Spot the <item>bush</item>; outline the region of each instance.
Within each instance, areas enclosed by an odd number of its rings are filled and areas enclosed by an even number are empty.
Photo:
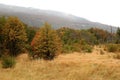
[[[4,38],[4,42],[3,40],[4,44],[4,48],[9,50],[9,55],[12,56],[16,56],[22,52],[24,51],[24,46],[27,40],[27,35],[25,31],[25,27],[21,21],[16,17],[9,17],[6,22],[4,26],[4,28],[2,32],[3,32]]]
[[[110,52],[117,52],[118,51],[118,47],[117,44],[108,44],[107,46],[106,44],[107,51]]]
[[[76,51],[74,46],[70,45],[64,45],[63,48],[63,53],[68,53]]]
[[[102,50],[100,50],[100,54],[102,55],[106,53]]]
[[[34,53],[33,54],[33,58],[42,58],[46,60],[51,60],[55,58],[61,51],[61,47],[62,47],[60,38],[58,36],[56,33],[56,31],[51,28],[51,25],[50,25],[46,23],[44,23],[46,24],[42,27],[40,29],[36,34],[31,43],[31,46]]]
[[[91,53],[93,48],[92,46],[88,45],[81,45],[81,49],[84,53],[85,52]]]
[[[115,59],[120,59],[120,53],[116,53],[114,56]]]
[[[2,57],[2,67],[5,68],[10,68],[14,67],[16,63],[14,58],[9,56],[10,57],[7,56],[8,57],[3,56],[5,57]]]
[[[77,52],[86,52],[91,53],[93,48],[92,46],[87,44],[82,44],[76,43],[72,45],[64,45],[63,47],[63,51],[64,53]]]

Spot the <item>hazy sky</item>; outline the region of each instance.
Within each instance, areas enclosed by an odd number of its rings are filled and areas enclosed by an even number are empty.
[[[110,25],[116,26],[120,26],[120,0],[0,0],[0,3],[8,4],[10,5],[14,5],[28,7],[32,7],[42,9],[48,10],[52,10],[64,12],[68,14],[71,14],[82,17],[95,22],[98,22]]]

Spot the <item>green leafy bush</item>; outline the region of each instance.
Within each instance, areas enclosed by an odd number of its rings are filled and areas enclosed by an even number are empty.
[[[8,57],[3,56],[5,57],[2,57],[2,67],[5,68],[10,68],[14,67],[16,63],[14,58],[9,56],[10,57],[7,56]]]

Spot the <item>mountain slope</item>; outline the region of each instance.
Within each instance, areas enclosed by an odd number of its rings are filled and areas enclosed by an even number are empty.
[[[55,28],[59,28],[64,26],[77,29],[87,29],[93,27],[95,27],[110,31],[111,31],[111,27],[107,25],[99,23],[89,21],[83,18],[74,16],[73,15],[69,15],[64,13],[53,11],[46,10],[42,10],[30,8],[21,7],[13,6],[8,5],[0,4],[0,16],[16,16],[20,18],[23,22],[31,26],[39,27],[40,26],[45,22],[47,22],[51,24],[53,24],[51,25]],[[113,27],[113,31],[116,31],[116,29],[117,28]]]

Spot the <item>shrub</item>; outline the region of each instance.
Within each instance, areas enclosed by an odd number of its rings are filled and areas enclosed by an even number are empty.
[[[82,44],[76,43],[72,45],[64,45],[63,47],[63,51],[64,53],[75,52],[82,52],[80,51],[91,53],[93,48],[92,46],[87,44]]]
[[[115,59],[120,59],[120,53],[116,53],[114,56]]]
[[[91,53],[93,48],[91,45],[81,45],[81,49],[84,53],[85,52]]]
[[[10,68],[14,67],[16,63],[14,58],[9,56],[10,57],[7,56],[8,57],[3,56],[5,57],[2,57],[2,67],[5,68]]]
[[[102,55],[106,53],[102,50],[100,50],[100,54]]]
[[[38,31],[33,39],[32,43],[31,44],[34,54],[33,53],[33,58],[37,57],[35,58],[41,58],[49,60],[54,59],[54,57],[58,55],[59,52],[60,54],[61,50],[61,43],[60,39],[56,33],[57,32],[50,27],[52,26],[46,23],[43,27],[40,28],[39,33]]]
[[[70,53],[76,51],[75,49],[77,48],[72,45],[67,45],[67,44],[63,46],[62,52],[65,53]]]
[[[6,22],[4,26],[3,33],[4,37],[4,41],[5,45],[4,43],[5,49],[8,49],[9,51],[9,55],[13,56],[17,56],[19,54],[24,50],[24,46],[27,40],[27,36],[25,30],[25,28],[23,24],[18,18],[14,17],[9,17]]]
[[[115,52],[119,49],[118,48],[117,44],[108,44],[107,46],[106,44],[107,51],[110,52]]]

